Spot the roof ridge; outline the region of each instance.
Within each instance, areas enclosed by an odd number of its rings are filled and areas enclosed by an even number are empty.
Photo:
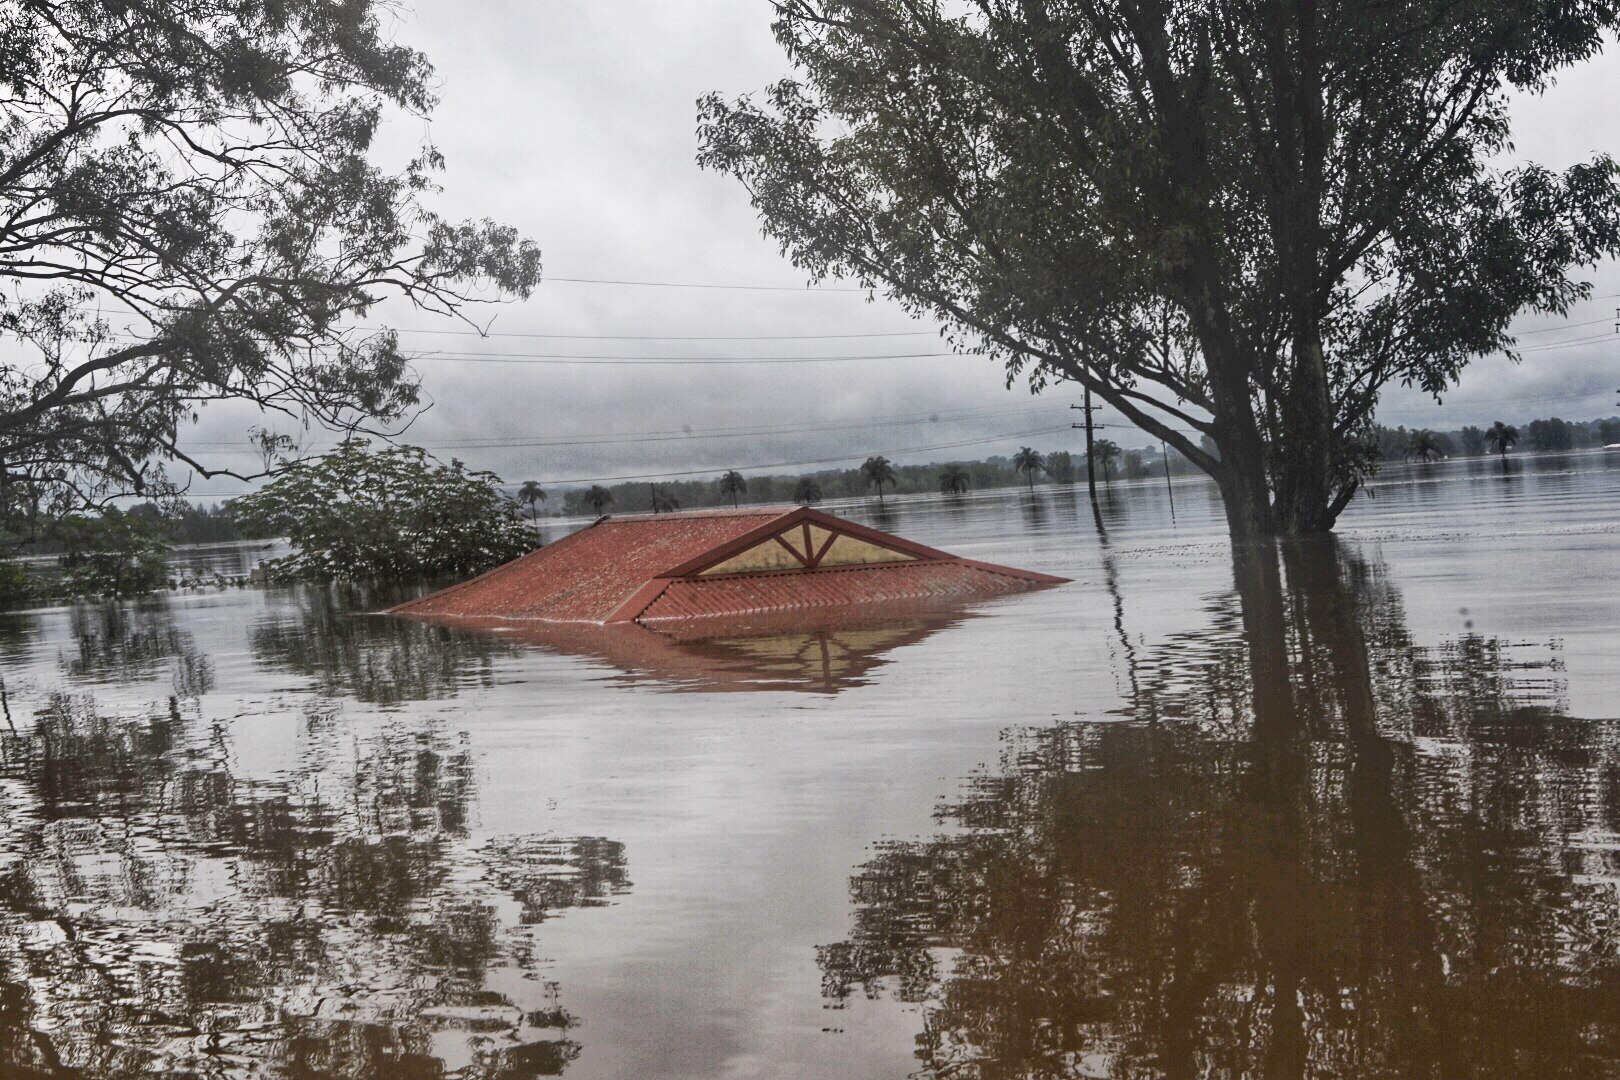
[[[609,515],[601,524],[658,522],[658,521],[718,518],[776,518],[792,513],[800,507],[794,506],[783,507],[761,506],[756,508],[682,510],[654,513],[648,512]]]

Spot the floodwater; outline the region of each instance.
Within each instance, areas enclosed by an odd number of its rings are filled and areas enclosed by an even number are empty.
[[[791,633],[669,641],[638,651],[462,632],[361,614],[391,597],[245,588],[15,614],[0,618],[0,1076],[535,1077],[1600,1077],[1620,1073],[1620,453],[1395,467],[1348,516],[1336,542],[1232,554],[1209,486],[1178,480],[1173,522],[1163,481],[1114,486],[1096,520],[1082,491],[1009,491],[830,508],[956,553],[1071,577],[1073,584],[949,612]]]

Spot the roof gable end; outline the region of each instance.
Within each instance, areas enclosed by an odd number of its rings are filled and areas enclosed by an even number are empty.
[[[887,561],[918,561],[952,559],[948,553],[806,507],[801,507],[787,512],[696,557],[666,570],[659,577],[668,579],[705,575],[752,550],[783,552],[783,566],[773,566],[763,559],[758,567],[739,565],[734,572],[752,572],[799,567],[814,568],[825,563],[829,565]],[[846,537],[851,546],[858,545],[893,553],[894,559],[852,557],[833,560],[827,558]]]

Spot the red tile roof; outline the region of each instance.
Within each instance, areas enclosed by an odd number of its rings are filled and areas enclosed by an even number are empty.
[[[472,580],[393,608],[392,613],[435,618],[532,620],[561,623],[656,622],[863,605],[972,597],[1059,583],[1064,579],[964,559],[807,508],[610,518]],[[824,566],[815,552],[805,566],[702,576],[703,572],[780,534],[796,541],[807,525],[847,537],[852,541],[882,548],[907,561]]]
[[[849,566],[730,576],[713,580],[673,580],[637,618],[648,625],[672,619],[723,618],[774,611],[964,598],[1016,591],[1030,586],[1028,579],[989,571],[959,559],[888,564]]]
[[[669,514],[646,517],[609,518],[460,585],[453,586],[392,609],[397,613],[542,620],[561,622],[604,622],[648,580],[782,515],[779,509],[762,512]]]

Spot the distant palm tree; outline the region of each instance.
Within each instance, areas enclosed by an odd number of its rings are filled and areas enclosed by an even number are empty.
[[[730,497],[735,508],[737,507],[739,494],[746,493],[747,485],[745,478],[738,472],[734,470],[729,470],[719,479],[719,490],[722,497]]]
[[[592,485],[581,498],[582,502],[593,510],[596,514],[600,515],[606,507],[613,502],[613,495],[609,490],[598,485]]]
[[[1105,439],[1099,439],[1094,442],[1093,452],[1102,467],[1103,475],[1106,483],[1111,483],[1114,462],[1122,453],[1121,448],[1111,440]]]
[[[531,514],[531,519],[537,521],[536,504],[547,501],[547,495],[538,482],[530,480],[524,483],[518,493],[518,500],[529,507]]]
[[[1405,457],[1409,459],[1415,458],[1426,463],[1443,457],[1444,453],[1435,433],[1427,429],[1421,429],[1411,434],[1404,452]]]
[[[1042,454],[1029,447],[1025,446],[1020,448],[1012,460],[1015,471],[1023,473],[1026,477],[1029,487],[1030,493],[1033,494],[1033,474],[1043,469],[1045,462]]]
[[[883,502],[883,487],[886,483],[892,486],[897,485],[897,478],[891,464],[886,457],[876,456],[867,458],[860,467],[860,471],[868,487],[876,485],[881,505]]]
[[[959,495],[965,493],[969,488],[969,475],[964,469],[957,465],[952,464],[945,467],[940,474],[939,483],[939,489],[943,494],[952,495]]]
[[[1520,437],[1517,428],[1511,425],[1506,425],[1501,421],[1497,421],[1485,433],[1486,443],[1502,456],[1505,466],[1505,454],[1518,442]]]
[[[793,500],[802,505],[809,505],[820,502],[823,497],[822,491],[818,483],[810,477],[803,477],[798,482],[793,493]]]

